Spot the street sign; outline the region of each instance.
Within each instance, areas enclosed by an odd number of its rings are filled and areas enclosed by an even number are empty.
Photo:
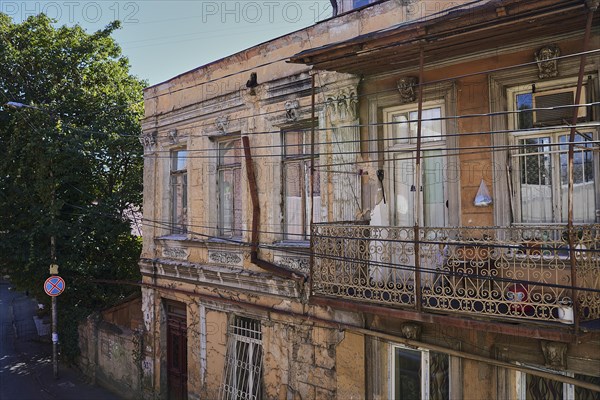
[[[64,290],[66,286],[64,280],[59,276],[51,276],[45,281],[44,286],[44,290],[46,294],[52,297],[55,297],[61,294]]]

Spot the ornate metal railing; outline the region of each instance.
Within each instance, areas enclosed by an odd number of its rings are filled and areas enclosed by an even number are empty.
[[[600,318],[600,225],[576,226],[573,230],[574,249],[569,248],[569,233],[565,225],[458,228],[432,228],[382,227],[363,225],[315,224],[312,229],[314,261],[311,267],[312,294],[349,299],[391,307],[420,309],[424,311],[455,312],[501,317],[573,323],[574,298],[580,322]],[[575,259],[575,285],[572,285],[571,256]]]

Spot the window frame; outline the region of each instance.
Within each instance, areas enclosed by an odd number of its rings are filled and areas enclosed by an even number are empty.
[[[310,144],[311,125],[302,125],[302,126],[286,128],[281,130],[282,155],[282,204],[283,208],[282,212],[283,218],[282,225],[283,239],[286,241],[308,241],[310,237],[310,195],[311,163],[313,158],[310,150],[311,142]],[[288,212],[287,191],[289,183],[287,173],[287,166],[298,164],[301,171],[298,177],[300,181],[301,222],[300,227],[302,233],[291,233],[288,226],[289,219]],[[315,167],[314,189],[318,189],[319,196],[315,196],[316,191],[313,190],[313,203],[315,198],[321,199],[319,170]],[[290,133],[299,133],[302,138],[302,144],[288,144],[287,139]],[[315,222],[319,222],[319,207],[317,206],[312,210],[315,218]],[[301,147],[302,151],[296,152],[289,154],[288,150],[293,147]],[[315,158],[315,166],[318,166],[319,159]],[[315,147],[315,151],[318,152],[318,143]]]
[[[242,166],[242,146],[241,137],[237,136],[233,136],[226,139],[220,140],[217,143],[216,193],[217,203],[217,231],[219,237],[230,238],[242,238],[243,212],[243,196],[242,191],[243,187]],[[231,220],[231,228],[225,228],[225,205],[222,190],[224,189],[225,183],[223,176],[226,173],[231,173],[233,181],[232,201],[231,205],[232,209]],[[235,162],[224,162],[222,152],[233,149]],[[236,200],[235,193],[239,191],[240,196],[237,200],[239,203],[239,227],[235,226],[237,216],[236,211]],[[236,182],[236,173],[239,177],[239,188],[235,186]]]
[[[389,362],[389,385],[388,399],[395,399],[395,377],[396,373],[395,356],[396,349],[420,353],[420,366],[421,370],[419,372],[420,376],[421,400],[430,400],[430,374],[431,360],[430,356],[431,350],[418,347],[411,347],[396,343],[390,343]],[[449,398],[453,398],[452,393],[453,393],[452,380],[453,376],[452,369],[452,359],[450,355],[443,353],[435,352],[438,354],[444,355],[448,360],[448,390]],[[422,372],[427,370],[427,375]]]
[[[382,110],[386,157],[386,170],[387,178],[385,191],[389,194],[390,202],[389,213],[390,223],[395,226],[399,226],[396,216],[397,205],[395,182],[395,164],[403,159],[412,159],[417,149],[416,136],[410,136],[410,124],[417,124],[416,119],[410,120],[410,113],[418,111],[418,103],[410,103],[385,108]],[[431,140],[421,141],[421,153],[439,149],[440,153],[439,157],[444,160],[446,175],[450,162],[449,155],[446,149],[448,145],[448,139],[445,134],[448,130],[446,115],[447,111],[445,98],[424,101],[422,105],[422,111],[438,108],[440,109],[440,124],[440,136]],[[393,140],[394,128],[392,118],[394,114],[407,113],[409,121],[409,135],[406,142],[397,143]],[[446,203],[450,197],[449,185],[454,183],[447,175],[442,177],[443,181],[443,195]],[[420,212],[419,219],[422,225],[425,220],[425,213],[423,190],[419,191]],[[444,212],[444,225],[449,225],[449,207],[446,206]],[[425,170],[422,167],[420,181],[423,188]],[[411,165],[415,165],[414,159]],[[413,180],[415,172],[413,168]]]
[[[513,187],[512,203],[514,208],[513,215],[513,223],[522,225],[533,224],[549,224],[566,223],[562,216],[563,210],[567,207],[563,202],[561,193],[562,189],[560,155],[565,153],[565,150],[561,150],[560,139],[563,135],[569,137],[570,129],[567,125],[571,123],[571,117],[563,124],[551,124],[544,126],[536,127],[534,122],[531,128],[521,128],[519,124],[517,104],[517,96],[523,94],[530,93],[539,95],[540,93],[555,94],[562,91],[574,91],[577,84],[577,77],[571,77],[543,82],[535,82],[510,86],[505,89],[507,101],[509,131],[508,135],[509,155],[509,165],[511,169],[511,175],[510,180]],[[524,221],[522,204],[521,173],[520,159],[526,146],[520,144],[520,140],[542,138],[550,138],[549,151],[540,152],[536,153],[549,155],[551,170],[550,174],[551,198],[551,216],[549,221]],[[596,219],[596,213],[600,206],[600,185],[596,184],[600,171],[600,158],[591,146],[590,150],[592,155],[593,192],[595,199],[594,210],[589,221],[576,221],[582,223],[594,223]],[[599,136],[598,128],[591,127],[588,129],[579,129],[583,134],[592,133],[591,141],[597,141]],[[586,95],[585,85],[582,89],[582,95]],[[583,112],[578,111],[579,119]],[[532,98],[532,107],[536,106]],[[534,119],[535,112],[531,112]],[[537,147],[544,147],[543,143]],[[535,85],[535,91],[532,85]]]
[[[169,231],[171,235],[183,235],[187,234],[188,202],[188,187],[187,180],[188,176],[187,171],[189,157],[187,149],[183,148],[170,149],[169,156],[169,220],[170,222]],[[181,204],[181,209],[179,209],[178,194],[176,187],[180,184],[178,180],[181,180],[182,189],[181,190],[182,197]],[[185,153],[184,158],[184,169],[179,166],[180,158],[179,157],[180,153]]]

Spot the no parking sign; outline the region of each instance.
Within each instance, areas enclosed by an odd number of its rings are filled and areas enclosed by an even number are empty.
[[[52,297],[56,297],[62,293],[66,287],[65,282],[60,276],[51,276],[45,281],[44,286],[44,290],[46,294]]]

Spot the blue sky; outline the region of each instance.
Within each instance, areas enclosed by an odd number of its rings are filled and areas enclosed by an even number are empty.
[[[158,1],[154,0],[132,1],[101,0],[91,1],[64,0],[44,1],[16,0],[12,1],[0,0],[0,11],[12,17],[17,23],[31,15],[43,12],[57,20],[57,25],[70,25],[79,24],[90,32],[103,28],[113,19],[122,20],[122,28],[113,35],[122,47],[124,53],[130,60],[132,73],[146,80],[152,85],[166,80],[181,73],[278,36],[306,27],[331,16],[330,0],[217,0]]]

